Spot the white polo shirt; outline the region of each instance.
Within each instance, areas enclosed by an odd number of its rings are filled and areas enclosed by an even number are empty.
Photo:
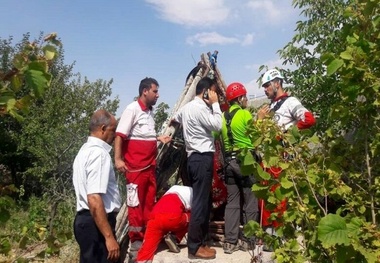
[[[102,199],[104,204],[106,213],[119,211],[121,204],[121,200],[111,157],[109,153],[112,148],[109,144],[98,138],[90,136],[85,144],[80,149],[73,163],[73,183],[76,195],[76,210],[80,211],[85,209],[89,210],[87,195],[90,194],[101,194]]]

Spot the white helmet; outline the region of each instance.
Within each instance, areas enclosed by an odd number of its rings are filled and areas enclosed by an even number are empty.
[[[273,69],[266,71],[262,78],[262,86],[268,82],[273,80],[277,78],[284,79],[284,78],[281,73],[277,70],[276,69]]]

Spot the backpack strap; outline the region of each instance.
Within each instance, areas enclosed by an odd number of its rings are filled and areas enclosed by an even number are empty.
[[[288,100],[289,96],[286,96],[282,98],[278,101],[277,102],[276,104],[271,111],[276,112],[282,105],[286,100],[287,98]]]
[[[224,116],[226,121],[227,130],[227,134],[229,141],[231,145],[231,147],[233,146],[234,142],[233,136],[231,128],[231,123],[233,118],[236,113],[240,108],[237,108],[232,111],[231,112],[227,111],[224,112]]]

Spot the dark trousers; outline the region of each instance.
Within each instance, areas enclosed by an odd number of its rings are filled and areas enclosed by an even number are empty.
[[[110,263],[107,259],[108,251],[105,244],[105,240],[103,236],[97,227],[91,215],[89,210],[85,210],[77,213],[74,222],[74,232],[75,238],[79,245],[80,249],[80,263]],[[109,213],[107,216],[112,229],[115,230],[116,220],[116,213]]]
[[[258,200],[255,196],[251,189],[252,183],[253,183],[248,176],[243,176],[241,173],[240,167],[236,159],[233,159],[226,168],[227,184],[227,190],[228,194],[227,198],[227,202],[225,210],[225,242],[233,244],[237,243],[239,238],[245,241],[248,241],[240,230],[239,226],[245,224],[251,220],[258,222],[259,212]]]
[[[194,255],[201,246],[206,244],[206,240],[209,228],[209,222],[212,202],[211,195],[213,171],[213,153],[208,152],[206,153],[194,153],[188,158],[187,169],[190,182],[193,189],[193,196],[190,221],[189,223],[188,236],[188,252]]]

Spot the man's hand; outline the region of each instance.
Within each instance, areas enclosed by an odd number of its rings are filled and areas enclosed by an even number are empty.
[[[268,114],[269,116],[270,110],[270,108],[268,104],[265,105],[258,110],[257,115],[257,119],[260,120],[264,119]]]
[[[115,157],[115,168],[120,172],[125,173],[127,170],[127,165],[126,167],[125,163],[123,159],[118,158],[116,159]]]
[[[124,173],[127,171],[127,167],[123,159],[122,154],[123,140],[120,136],[116,136],[114,143],[114,151],[115,167],[117,171]]]
[[[212,90],[209,89],[208,91],[208,95],[209,99],[208,100],[206,99],[203,100],[208,104],[211,105],[216,102],[218,102],[218,96],[216,92]]]
[[[108,251],[108,255],[107,259],[110,261],[115,262],[119,259],[120,253],[120,249],[118,244],[114,237],[113,236],[111,237],[106,239],[106,246]]]
[[[165,135],[160,135],[162,136],[158,136],[157,139],[159,141],[160,141],[165,144],[166,143],[170,142],[171,140],[171,136]]]

